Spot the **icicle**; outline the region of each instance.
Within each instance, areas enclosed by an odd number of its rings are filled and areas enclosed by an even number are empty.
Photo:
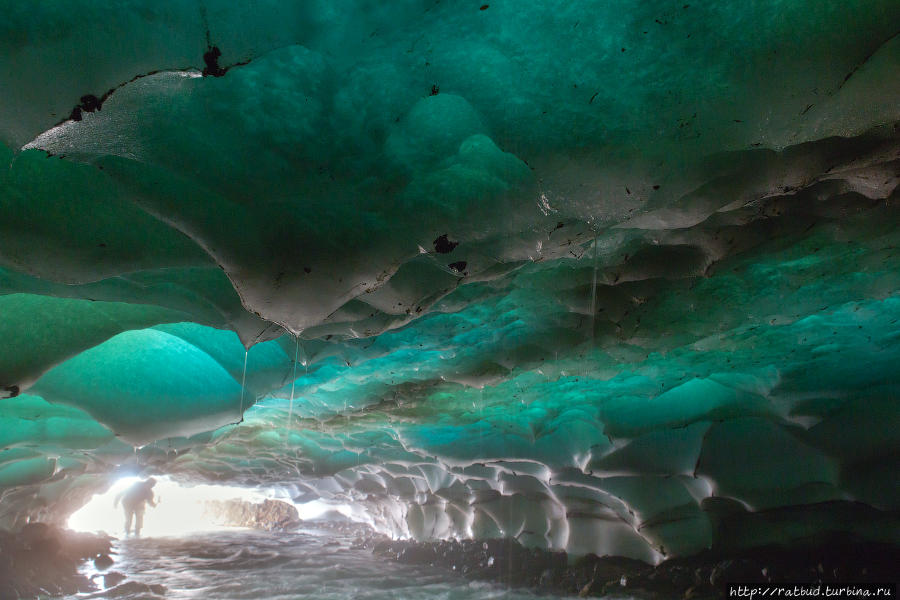
[[[245,358],[243,368],[243,372],[241,386],[240,408],[239,417],[239,422],[243,422],[243,412],[245,389],[246,376],[247,362],[248,352],[249,351],[245,350]]]
[[[289,441],[290,431],[291,427],[292,413],[296,376],[296,370],[299,353],[299,338],[295,335],[295,342],[296,342],[293,368],[292,373],[292,379],[290,397],[289,410],[286,427],[286,445]]]
[[[484,416],[483,412],[484,400],[483,396],[484,394],[484,386],[483,384],[479,391],[479,420],[482,420]],[[484,432],[483,428],[479,427],[479,444],[478,449],[480,455],[484,455]]]
[[[590,322],[591,327],[590,332],[590,337],[593,341],[595,326],[596,304],[596,289],[597,281],[598,259],[598,241],[597,234],[595,231],[594,242],[594,249],[593,272],[591,291],[591,300],[590,313],[591,317]]]

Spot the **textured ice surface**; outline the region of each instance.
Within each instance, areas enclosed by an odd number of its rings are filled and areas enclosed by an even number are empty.
[[[897,184],[900,177],[900,7],[893,1],[841,2],[459,2],[253,3],[253,9],[208,0],[198,3],[88,2],[75,11],[65,2],[4,3],[0,36],[0,343],[0,523],[8,526],[30,517],[61,519],[126,462],[189,479],[290,487],[301,500],[319,497],[355,503],[382,529],[414,538],[515,536],[525,544],[643,558],[794,540],[834,531],[898,542],[900,243]]]

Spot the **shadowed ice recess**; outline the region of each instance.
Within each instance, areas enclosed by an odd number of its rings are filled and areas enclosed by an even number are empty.
[[[416,540],[514,538],[528,547],[630,557],[653,563],[710,549],[724,554],[775,544],[799,544],[837,533],[863,542],[900,543],[900,211],[900,5],[895,1],[469,1],[148,2],[0,2],[0,457],[0,528],[14,530],[30,520],[64,524],[70,515],[124,474],[168,475],[178,482],[276,489],[299,503],[317,499],[349,506],[382,534]],[[288,561],[330,561],[289,552],[290,541],[253,537],[246,552],[274,552]],[[170,551],[163,541],[135,553]]]

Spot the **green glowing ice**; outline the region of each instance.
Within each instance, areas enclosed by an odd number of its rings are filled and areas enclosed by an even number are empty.
[[[543,1],[336,3],[144,2],[23,3],[4,0],[0,41],[0,302],[0,527],[70,511],[122,464],[190,479],[286,487],[299,499],[322,497],[361,504],[384,531],[416,538],[514,535],[527,544],[653,560],[708,548],[781,542],[834,531],[898,543],[900,344],[900,128],[900,5],[895,1]]]

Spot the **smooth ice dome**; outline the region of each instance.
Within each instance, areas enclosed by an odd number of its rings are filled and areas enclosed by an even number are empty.
[[[287,488],[297,501],[320,498],[352,504],[382,531],[418,539],[514,537],[526,545],[660,561],[663,557],[798,541],[837,532],[872,541],[900,542],[900,402],[900,196],[900,5],[894,1],[563,2],[406,0],[387,3],[203,2],[4,3],[0,39],[0,384],[0,526],[12,528],[32,518],[62,522],[127,463],[187,481]]]

